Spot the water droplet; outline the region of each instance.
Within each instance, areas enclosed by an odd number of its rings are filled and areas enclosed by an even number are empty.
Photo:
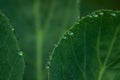
[[[98,13],[101,15],[104,15],[104,13],[102,12]]]
[[[15,31],[14,27],[13,29],[12,27],[12,31]]]
[[[58,47],[58,44],[54,44],[54,47]]]
[[[23,52],[21,51],[19,51],[18,54],[19,56],[23,56]]]
[[[49,66],[46,66],[46,69],[49,69]]]
[[[63,39],[67,39],[66,35],[65,37],[64,35]]]
[[[93,16],[89,15],[90,18],[93,18],[91,17]]]
[[[99,16],[96,14],[94,14],[93,17],[95,17],[95,18]]]
[[[71,30],[70,32],[69,30],[68,35],[72,35],[71,36],[74,34]]]
[[[111,13],[112,16],[116,16],[116,14],[115,13]]]

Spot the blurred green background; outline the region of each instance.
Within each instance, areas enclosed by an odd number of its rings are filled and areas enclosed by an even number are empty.
[[[24,52],[26,66],[24,74],[23,80],[47,80],[47,70],[45,67],[50,64],[46,63],[49,61],[49,56],[51,53],[54,47],[57,46],[57,43],[59,39],[65,31],[71,27],[77,20],[78,18],[86,15],[92,11],[94,11],[98,9],[106,9],[119,10],[120,8],[120,0],[0,0],[0,10],[8,17],[9,21],[11,24],[15,29],[15,33],[17,37],[19,44],[21,48]]]

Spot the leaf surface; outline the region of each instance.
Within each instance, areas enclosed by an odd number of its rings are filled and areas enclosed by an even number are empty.
[[[102,10],[98,10],[84,17],[79,21],[68,31],[65,34],[58,44],[58,45],[59,46],[54,49],[50,63],[49,70],[49,80],[119,80],[120,72],[120,12],[118,11]]]
[[[16,38],[13,31],[14,31],[10,25],[9,24],[7,20],[3,14],[1,12],[0,14],[0,80],[22,80],[23,73],[24,69],[24,65],[23,52],[21,51],[20,50],[18,46]]]

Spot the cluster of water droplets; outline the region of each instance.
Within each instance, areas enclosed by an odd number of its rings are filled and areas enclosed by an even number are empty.
[[[101,16],[105,14],[101,11],[99,13],[95,13],[95,12],[90,15],[87,15],[91,18],[96,18],[100,15]]]
[[[90,15],[88,15],[88,17],[93,18],[98,18],[96,17],[104,15],[104,12],[100,11],[101,12],[95,13],[95,12]],[[116,13],[115,12],[111,12],[110,15],[115,17],[116,15]]]
[[[44,67],[48,70],[50,67],[50,62],[52,59],[52,55],[49,56],[49,60],[46,64],[46,67]]]
[[[99,16],[97,14],[93,14],[93,17],[97,18]]]
[[[45,67],[48,71],[50,67],[50,62],[52,59],[52,54],[51,56],[50,54],[49,59],[45,66]]]
[[[49,67],[50,65],[50,61],[48,61],[46,65],[46,69],[47,69],[51,68]]]
[[[96,13],[93,14],[88,16],[91,18],[94,18],[92,17],[97,18],[98,16],[98,14],[94,14]]]
[[[73,36],[75,34],[71,31],[69,31],[66,33],[70,36]],[[67,39],[67,37],[65,36],[63,36],[63,39]]]

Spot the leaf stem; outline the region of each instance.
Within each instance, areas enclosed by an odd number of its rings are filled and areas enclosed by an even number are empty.
[[[43,33],[41,27],[40,13],[39,11],[40,7],[40,3],[39,0],[35,0],[33,7],[34,16],[35,20],[35,24],[36,36],[36,68],[37,76],[36,74],[37,80],[43,80],[42,67],[42,47],[43,37]]]
[[[98,80],[102,80],[102,77],[104,72],[106,68],[103,66],[100,71],[98,78]]]

